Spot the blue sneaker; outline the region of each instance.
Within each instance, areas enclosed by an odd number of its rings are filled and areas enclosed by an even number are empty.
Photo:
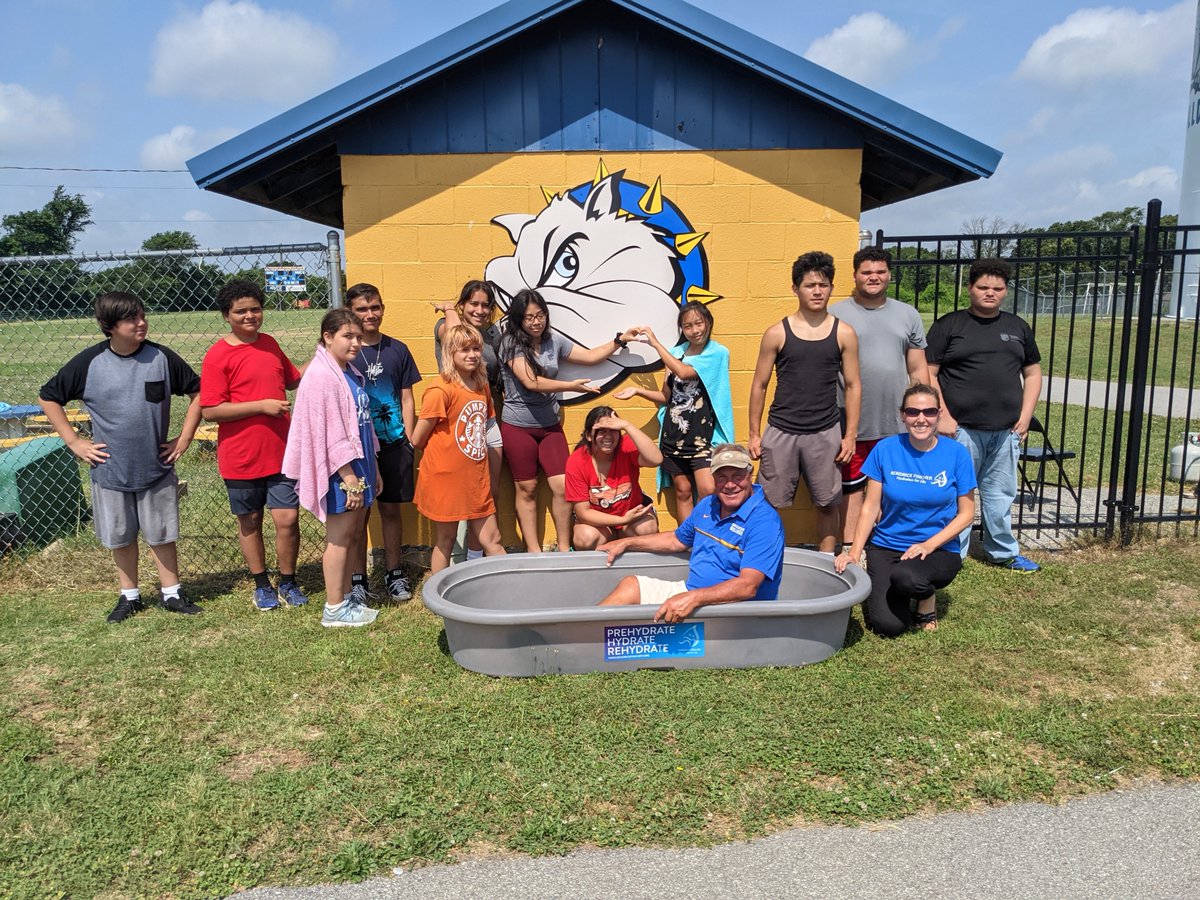
[[[260,611],[269,611],[278,608],[280,604],[277,592],[271,587],[255,588],[253,599],[253,603],[256,609]]]
[[[1021,555],[1017,555],[1011,559],[1004,561],[991,563],[994,565],[1015,572],[1027,574],[1035,573],[1041,570],[1041,566],[1035,562]]]
[[[279,594],[286,603],[290,606],[297,607],[305,605],[308,601],[307,597],[295,582],[288,582],[280,585],[279,590]]]
[[[359,627],[373,623],[378,615],[377,611],[369,609],[363,606],[345,602],[335,609],[325,606],[323,612],[321,623],[323,627]]]

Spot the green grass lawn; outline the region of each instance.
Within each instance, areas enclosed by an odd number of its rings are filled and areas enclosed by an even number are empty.
[[[446,653],[440,621],[415,603],[384,610],[372,629],[328,631],[318,627],[319,606],[264,615],[252,611],[243,590],[210,583],[201,616],[186,618],[151,610],[116,628],[103,624],[112,592],[88,587],[87,561],[40,556],[7,562],[0,604],[0,660],[6,683],[0,729],[0,894],[15,896],[213,896],[256,885],[357,879],[392,867],[510,852],[553,854],[579,847],[703,846],[812,821],[851,825],[1022,800],[1053,800],[1153,779],[1200,778],[1200,702],[1196,690],[1200,627],[1200,546],[1166,542],[1141,544],[1124,553],[1093,546],[1047,558],[1039,576],[1015,576],[971,563],[942,598],[942,629],[886,642],[864,633],[855,612],[846,649],[825,663],[798,669],[708,670],[494,680],[461,670]]]

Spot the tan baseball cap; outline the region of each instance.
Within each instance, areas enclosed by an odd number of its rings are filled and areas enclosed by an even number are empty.
[[[740,445],[728,444],[720,447],[714,452],[711,461],[711,468],[714,472],[718,469],[724,467],[732,467],[750,470],[754,467],[751,458],[747,450]]]

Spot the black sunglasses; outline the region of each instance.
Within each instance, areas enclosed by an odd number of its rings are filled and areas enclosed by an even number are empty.
[[[939,414],[940,409],[936,407],[930,408],[923,408],[905,407],[902,411],[906,417],[913,418],[923,415],[927,418],[934,418]]]

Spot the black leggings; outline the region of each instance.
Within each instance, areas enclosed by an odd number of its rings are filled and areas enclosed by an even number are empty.
[[[940,549],[930,553],[925,559],[915,558],[901,561],[902,552],[869,544],[866,548],[867,566],[871,581],[871,591],[863,605],[864,617],[871,631],[884,637],[896,637],[912,625],[911,603],[915,599],[923,599],[951,583],[961,568],[962,562],[958,553]]]

